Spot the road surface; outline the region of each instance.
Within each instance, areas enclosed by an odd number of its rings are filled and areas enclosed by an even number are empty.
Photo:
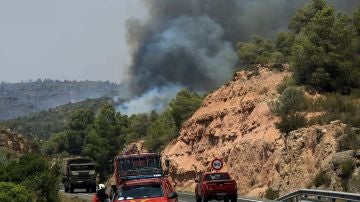
[[[77,189],[75,193],[66,193],[62,190],[59,191],[63,192],[61,193],[69,197],[77,197],[85,200],[91,202],[94,193],[85,193],[85,190],[81,190]],[[178,193],[179,197],[179,202],[195,202],[195,196],[191,193]],[[260,200],[249,199],[245,198],[239,197],[237,201],[240,202],[260,202]]]

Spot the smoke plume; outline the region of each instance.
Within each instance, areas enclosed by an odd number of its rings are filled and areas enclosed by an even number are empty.
[[[272,38],[277,32],[286,30],[289,22],[295,11],[309,1],[301,0],[228,0],[224,1],[218,0],[148,0],[144,1],[149,11],[149,18],[144,22],[129,20],[127,24],[127,39],[132,56],[132,64],[129,69],[130,77],[128,85],[133,96],[138,96],[155,89],[175,83],[195,91],[206,91],[218,86],[231,77],[233,71],[238,61],[234,46],[236,42],[248,40],[253,33]],[[359,0],[329,0],[329,3],[346,12],[350,12],[359,4]]]

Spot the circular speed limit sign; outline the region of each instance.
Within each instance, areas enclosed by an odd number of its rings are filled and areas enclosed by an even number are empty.
[[[221,170],[222,166],[223,168],[223,164],[222,160],[218,159],[214,159],[212,162],[212,168],[215,170]]]

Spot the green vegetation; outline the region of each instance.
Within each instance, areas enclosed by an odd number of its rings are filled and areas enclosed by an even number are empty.
[[[169,111],[166,111],[162,114],[161,114],[157,120],[151,124],[148,132],[148,136],[146,138],[145,146],[150,149],[158,151],[160,151],[165,147],[167,143],[178,135],[178,129],[177,129],[175,121],[173,117]]]
[[[287,44],[289,41],[288,36],[284,33],[278,35],[282,38],[279,39],[277,44],[274,44],[271,40],[265,39],[260,36],[256,35],[252,36],[252,40],[248,43],[240,42],[237,45],[237,51],[241,64],[247,67],[254,64],[275,63],[282,63],[286,62],[286,58],[287,56],[283,53],[287,53]],[[279,44],[279,47],[275,46]]]
[[[143,114],[133,115],[129,117],[115,111],[114,107],[109,104],[104,104],[98,113],[94,113],[93,110],[84,108],[75,111],[71,115],[63,130],[53,135],[46,141],[41,144],[41,149],[44,154],[65,157],[69,155],[80,155],[90,157],[96,161],[98,169],[103,180],[110,172],[109,163],[124,147],[128,143],[139,140],[145,140],[145,144],[150,150],[159,151],[165,147],[170,141],[178,135],[179,128],[184,121],[190,117],[201,104],[202,97],[187,90],[181,90],[171,102],[168,109],[160,114],[153,112],[149,114]]]
[[[345,134],[339,137],[337,140],[339,146],[339,150],[341,151],[352,150],[356,150],[360,149],[360,136],[359,131],[356,131],[348,128]]]
[[[306,121],[304,117],[305,116],[300,113],[308,107],[308,101],[305,97],[304,92],[300,89],[296,87],[287,87],[283,92],[278,101],[273,108],[274,112],[281,117],[281,122],[277,123],[276,126],[280,131],[284,133],[288,133],[291,131],[306,125]]]
[[[315,187],[320,187],[321,185],[325,185],[326,187],[330,185],[331,181],[330,177],[329,177],[325,171],[321,170],[320,170],[313,180],[313,182],[312,182]]]
[[[33,201],[31,195],[23,185],[11,183],[9,182],[0,182],[0,191],[1,189],[0,196],[0,201],[5,202],[14,202],[12,201],[21,202],[31,202]]]
[[[338,91],[343,93],[347,93],[353,88],[359,88],[360,84],[358,79],[360,74],[359,64],[360,60],[358,56],[360,48],[360,33],[356,32],[358,21],[357,17],[360,10],[358,9],[354,14],[354,18],[348,16],[344,14],[336,14],[334,8],[327,6],[325,0],[313,0],[311,4],[300,10],[294,17],[290,27],[296,35],[294,41],[291,61],[294,68],[294,78],[300,84],[309,85],[321,90],[330,91]]]
[[[177,93],[176,98],[171,101],[169,105],[170,109],[170,111],[178,129],[180,128],[184,121],[185,121],[192,116],[195,111],[201,106],[202,100],[203,98],[197,94],[186,89],[184,89]]]
[[[264,196],[266,199],[273,200],[277,198],[279,198],[279,191],[276,191],[270,187],[270,188],[267,189],[265,193],[265,196]]]
[[[59,180],[55,173],[52,172],[48,163],[43,157],[36,155],[29,155],[27,154],[22,156],[18,159],[14,159],[5,164],[0,165],[0,181],[2,182],[0,185],[3,189],[8,190],[5,192],[1,192],[0,197],[4,197],[4,200],[0,201],[6,201],[5,199],[13,201],[48,201],[58,201]],[[19,200],[15,200],[17,196],[20,197]],[[29,199],[31,195],[31,200]]]

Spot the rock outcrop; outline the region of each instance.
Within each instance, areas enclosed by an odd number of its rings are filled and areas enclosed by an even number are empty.
[[[3,150],[9,151],[16,154],[21,154],[35,152],[37,151],[37,149],[33,143],[25,138],[20,134],[18,134],[14,132],[9,129],[0,129],[0,149],[5,149]]]
[[[228,171],[237,182],[239,193],[243,195],[262,197],[269,187],[279,191],[280,195],[305,187],[311,186],[311,181],[319,171],[329,166],[332,158],[337,150],[336,137],[344,131],[345,125],[337,122],[322,126],[316,125],[294,131],[286,136],[278,131],[274,125],[280,119],[272,113],[270,105],[279,97],[276,88],[290,72],[272,70],[268,67],[259,66],[259,71],[249,72],[242,71],[235,74],[232,80],[224,85],[219,89],[208,95],[204,100],[201,108],[196,111],[192,117],[183,124],[179,137],[168,145],[162,153],[171,160],[171,176],[177,182],[177,190],[194,191],[194,179],[196,172],[211,171],[210,162],[216,157],[223,159],[225,164],[223,170]],[[341,190],[338,179],[332,179],[330,187],[335,190]]]

